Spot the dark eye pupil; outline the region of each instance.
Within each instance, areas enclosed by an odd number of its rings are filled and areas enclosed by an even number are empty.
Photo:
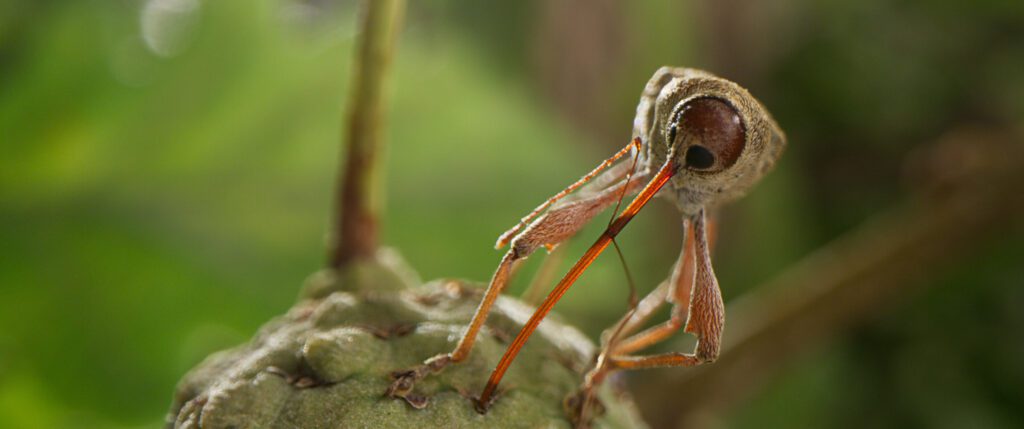
[[[714,155],[706,148],[700,145],[696,145],[690,147],[687,151],[685,158],[686,166],[697,169],[703,169],[710,168],[714,163]]]
[[[721,99],[712,97],[701,97],[686,101],[679,109],[670,129],[677,131],[671,136],[673,141],[686,147],[684,162],[688,168],[705,172],[716,172],[725,170],[735,164],[742,153],[745,146],[746,131],[738,111],[728,103]]]

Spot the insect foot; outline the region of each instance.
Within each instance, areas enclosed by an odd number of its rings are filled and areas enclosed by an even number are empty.
[[[451,356],[447,353],[432,357],[420,365],[410,370],[398,371],[393,372],[391,375],[394,380],[385,393],[387,397],[408,399],[415,386],[416,382],[431,374],[440,372],[451,363]]]

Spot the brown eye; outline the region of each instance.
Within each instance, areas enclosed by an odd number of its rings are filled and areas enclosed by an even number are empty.
[[[677,114],[676,128],[671,135],[673,139],[676,132],[682,138],[681,142],[687,148],[684,157],[686,167],[693,170],[713,172],[723,170],[731,166],[737,161],[745,146],[745,129],[738,112],[730,105],[721,99],[709,97],[688,100]]]

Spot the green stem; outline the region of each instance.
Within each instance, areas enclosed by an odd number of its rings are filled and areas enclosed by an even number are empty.
[[[361,17],[361,28],[350,87],[345,138],[346,142],[345,170],[338,178],[335,214],[327,266],[337,269],[347,265],[352,261],[372,259],[378,247],[378,221],[383,212],[384,190],[381,170],[384,141],[383,135],[386,83],[405,7],[405,0],[366,0]]]

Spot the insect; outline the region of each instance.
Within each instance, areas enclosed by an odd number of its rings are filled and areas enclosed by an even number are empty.
[[[581,391],[584,405],[590,391],[609,371],[667,366],[694,366],[717,359],[724,322],[724,305],[710,259],[708,208],[739,197],[771,169],[785,146],[785,136],[767,110],[742,87],[704,71],[686,68],[661,67],[646,84],[637,109],[631,143],[564,190],[550,198],[499,237],[496,247],[511,246],[500,262],[467,329],[453,351],[434,356],[415,368],[394,373],[394,381],[386,393],[393,397],[405,397],[419,380],[467,358],[492,305],[509,281],[512,266],[541,247],[552,248],[571,237],[603,210],[621,201],[623,195],[637,194],[548,295],[512,342],[491,375],[476,404],[477,410],[484,413],[493,403],[498,384],[520,349],[557,301],[648,201],[658,194],[675,203],[682,215],[685,233],[683,251],[668,281],[654,290],[614,328],[603,334],[601,351],[594,368],[586,376]],[[639,356],[632,354],[669,336],[682,327],[698,339],[694,352]],[[639,333],[633,334],[660,304],[668,301],[674,306],[669,320]],[[635,162],[618,162],[629,153]]]

